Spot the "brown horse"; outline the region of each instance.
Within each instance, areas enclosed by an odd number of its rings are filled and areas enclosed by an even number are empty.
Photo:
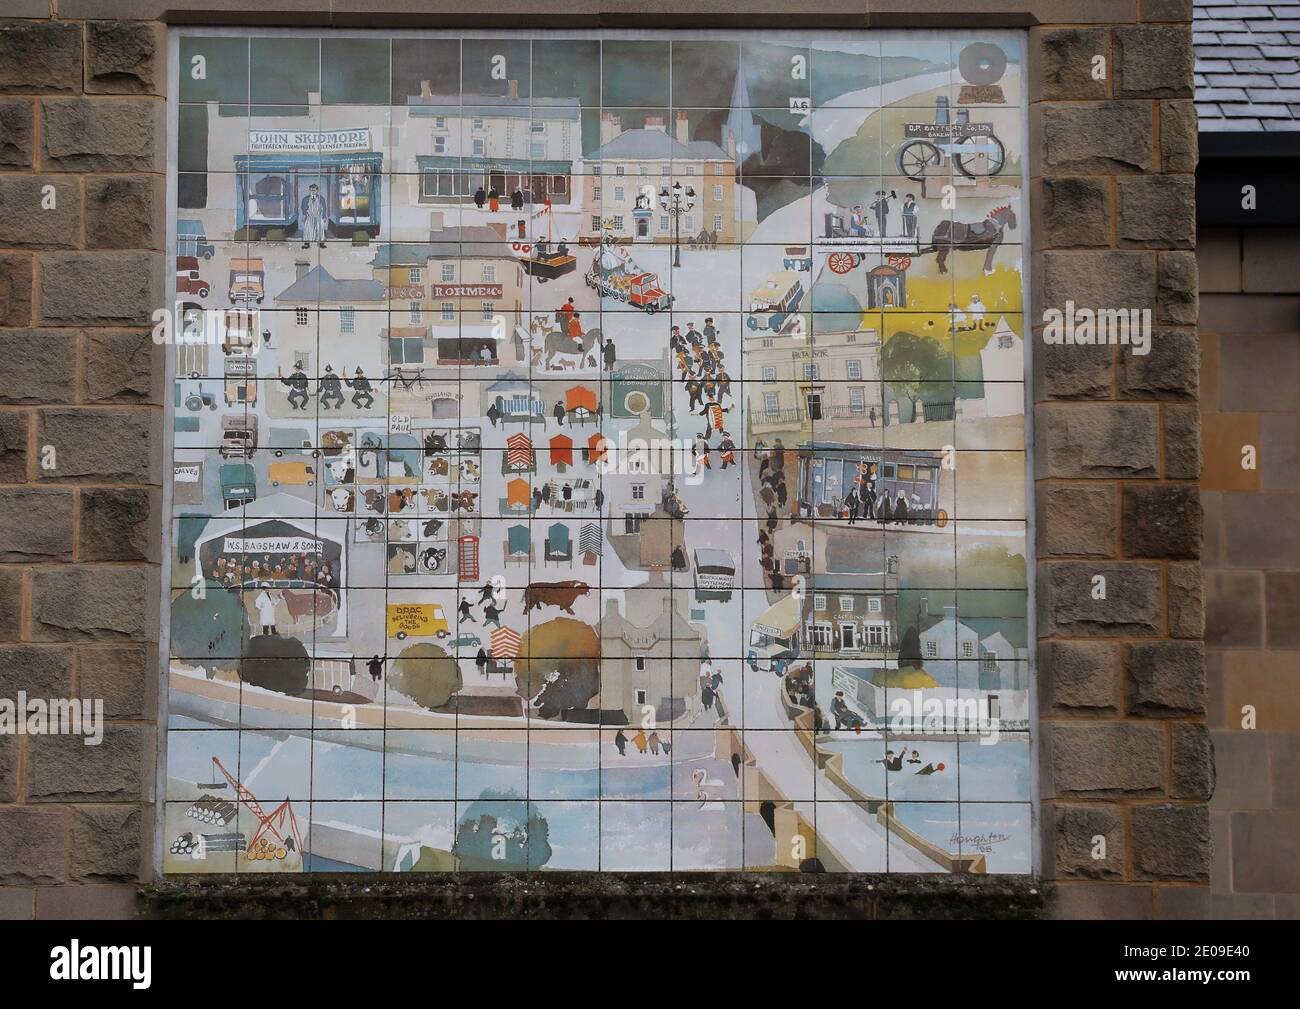
[[[940,275],[946,273],[946,260],[950,251],[972,251],[987,250],[983,268],[985,273],[991,273],[996,251],[1002,242],[1004,229],[1016,229],[1016,216],[1008,204],[993,209],[984,220],[972,223],[943,220],[935,227],[930,246],[919,250],[920,253],[937,252],[938,256],[937,262]]]

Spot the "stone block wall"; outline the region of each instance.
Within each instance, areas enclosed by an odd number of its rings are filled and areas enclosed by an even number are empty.
[[[1211,876],[1212,906],[1216,918],[1300,918],[1300,867],[1296,860],[1300,825],[1300,276],[1295,267],[1300,241],[1293,229],[1206,230],[1198,237],[1202,304],[1201,333],[1205,467],[1201,482],[1206,531],[1204,558],[1210,729],[1216,750],[1220,786],[1210,806],[1215,855]],[[1255,468],[1243,467],[1243,450],[1254,448]]]
[[[1070,299],[1080,306],[1152,308],[1157,336],[1146,359],[1108,348],[1048,348],[1035,341],[1035,450],[1043,878],[1055,883],[1053,913],[1062,917],[1184,917],[1207,913],[1211,862],[1209,799],[1214,783],[1202,639],[1199,372],[1193,178],[1196,156],[1190,0],[1006,0],[975,12],[950,0],[880,0],[865,6],[825,0],[793,14],[788,4],[759,4],[767,27],[1029,27],[1035,316]],[[66,739],[0,737],[0,916],[110,916],[131,913],[137,880],[151,878],[156,720],[163,360],[146,327],[151,311],[163,304],[164,16],[238,24],[238,16],[192,3],[149,0],[10,0],[0,30],[0,548],[0,696],[39,692],[106,697],[111,720],[103,747]],[[707,0],[690,6],[646,4],[636,11],[609,2],[437,15],[421,3],[336,2],[259,8],[258,24],[387,25],[754,27],[754,8]],[[1106,599],[1091,596],[1097,575],[1106,578]],[[57,209],[40,209],[49,185]]]
[[[34,19],[0,21],[0,697],[103,698],[107,721],[102,746],[88,746],[77,736],[0,736],[0,917],[122,916],[134,906],[136,882],[148,877],[153,830],[161,493],[163,359],[150,338],[150,312],[163,304],[164,184],[164,29],[148,21],[81,22],[50,19],[47,4],[18,3],[5,9]]]

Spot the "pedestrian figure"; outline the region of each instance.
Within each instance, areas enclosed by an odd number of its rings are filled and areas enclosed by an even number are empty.
[[[620,756],[626,756],[626,746],[628,741],[621,727],[617,732],[614,738],[614,744]]]
[[[383,666],[383,662],[378,654],[374,654],[371,659],[367,662],[367,668],[374,682],[381,680]]]
[[[656,731],[652,731],[648,739],[648,743],[651,753],[655,755],[658,755],[660,751],[660,737]]]
[[[481,210],[484,208],[486,200],[486,193],[484,188],[480,185],[477,189],[474,195],[474,202],[477,208]]]
[[[461,599],[458,608],[458,615],[461,622],[470,623],[478,623],[472,616],[471,603],[468,599]]]
[[[345,384],[353,390],[352,403],[359,408],[366,409],[372,408],[374,401],[371,383],[365,376],[361,367],[356,367],[355,376],[353,380],[345,380]]]
[[[301,362],[296,362],[289,378],[280,375],[279,381],[290,389],[288,400],[292,409],[300,409],[305,410],[309,399],[308,386],[308,380]]]
[[[632,741],[640,754],[644,755],[647,749],[648,742],[644,730],[639,729]]]
[[[262,631],[262,635],[276,635],[276,616],[277,596],[270,591],[269,583],[263,582],[261,586],[262,590],[256,598],[254,604],[258,612]]]
[[[494,602],[485,606],[483,611],[484,617],[484,627],[493,626],[500,627],[500,615],[504,612],[505,606],[497,608]]]
[[[603,347],[602,354],[604,365],[604,370],[612,372],[617,359],[617,352],[612,338],[607,338]]]

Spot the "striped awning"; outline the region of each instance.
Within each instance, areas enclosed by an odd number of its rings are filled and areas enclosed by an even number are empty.
[[[507,437],[507,465],[512,468],[530,468],[532,464],[532,444],[530,439],[526,434],[517,433]]]
[[[514,658],[518,656],[521,642],[521,635],[511,628],[502,626],[493,629],[490,639],[492,656],[497,659],[504,658]]]
[[[586,523],[581,528],[579,540],[579,551],[584,553],[601,554],[603,538],[600,527],[594,523]]]

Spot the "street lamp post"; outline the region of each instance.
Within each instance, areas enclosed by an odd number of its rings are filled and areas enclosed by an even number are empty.
[[[696,195],[693,187],[683,187],[679,180],[670,187],[662,187],[659,193],[660,208],[672,216],[674,227],[674,267],[680,267],[680,218],[694,207],[696,200]]]

